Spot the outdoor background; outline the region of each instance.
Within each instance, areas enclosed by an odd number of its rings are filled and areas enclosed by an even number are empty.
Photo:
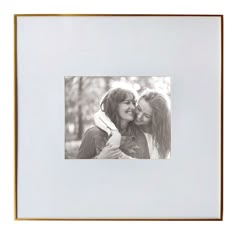
[[[87,129],[94,125],[93,119],[93,115],[98,111],[100,101],[106,91],[107,91],[111,88],[118,87],[129,87],[133,89],[140,95],[147,88],[156,90],[165,95],[170,97],[170,77],[148,77],[144,76],[140,77],[117,77],[119,76],[111,77],[106,76],[102,77],[96,77],[88,76],[90,77],[80,76],[65,76],[65,159],[71,159],[75,158],[82,139],[83,135]]]

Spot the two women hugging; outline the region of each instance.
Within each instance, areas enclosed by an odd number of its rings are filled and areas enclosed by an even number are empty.
[[[100,104],[100,109],[94,116],[95,126],[87,130],[84,135],[77,156],[78,159],[89,159],[93,158],[98,159],[169,159],[170,157],[171,134],[170,129],[170,112],[167,99],[162,95],[156,91],[152,90],[146,90],[137,100],[137,96],[135,92],[129,89],[119,88],[115,88],[108,91],[103,98]]]

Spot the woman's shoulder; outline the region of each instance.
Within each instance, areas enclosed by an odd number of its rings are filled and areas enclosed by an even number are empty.
[[[85,136],[89,136],[93,137],[98,136],[105,136],[107,135],[106,132],[95,126],[92,126],[94,127],[89,127],[91,128],[87,129],[84,135]]]

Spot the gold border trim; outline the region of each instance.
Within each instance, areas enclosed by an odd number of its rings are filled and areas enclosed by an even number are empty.
[[[15,14],[14,19],[14,179],[15,183],[14,188],[14,218],[16,221],[17,217],[17,169],[18,163],[17,159],[18,147],[18,115],[17,96],[18,98],[17,83],[17,17]]]
[[[162,218],[158,219],[154,218],[144,218],[146,219],[138,218],[131,218],[133,219],[127,218],[120,218],[115,219],[111,218],[112,219],[106,218],[64,218],[66,219],[62,218],[17,218],[14,220],[19,221],[222,221],[222,219],[220,218]]]
[[[167,14],[14,14],[14,220],[29,221],[88,221],[223,221],[223,157],[223,110],[223,105],[224,85],[223,81],[224,67],[224,47],[223,49],[224,41],[224,26],[223,15],[219,14]],[[165,17],[220,17],[221,23],[221,78],[220,91],[221,95],[220,108],[220,168],[221,171],[220,176],[220,218],[164,218],[156,219],[151,218],[149,219],[135,218],[131,219],[127,218],[119,218],[115,219],[101,218],[95,219],[97,218],[18,218],[17,213],[17,184],[18,186],[17,177],[17,167],[18,162],[17,158],[18,146],[18,109],[17,98],[18,94],[17,87],[17,17],[43,17],[46,16],[54,17],[71,16],[71,17],[78,16],[86,16],[95,17],[99,16],[106,17],[123,17],[121,16],[132,17],[139,16],[152,17],[158,16]]]
[[[223,220],[223,196],[224,198],[223,191],[224,188],[223,183],[223,169],[224,165],[223,158],[223,135],[224,135],[223,131],[224,107],[223,102],[224,104],[223,96],[224,98],[224,83],[223,79],[224,75],[224,23],[223,14],[221,17],[221,88],[220,92],[221,94],[220,113],[220,119],[221,121],[220,126],[221,124],[220,131],[220,152],[221,158],[220,156],[221,168],[221,184],[220,189],[221,193],[220,206],[220,219]]]
[[[68,16],[70,17],[79,16],[100,17],[119,17],[123,16],[130,17],[138,16],[145,17],[157,17],[155,16],[168,17],[221,17],[224,15],[218,14],[95,14],[57,14],[51,13],[53,14],[41,14],[38,13],[34,14],[14,14],[15,17],[39,17],[44,16],[55,17]]]

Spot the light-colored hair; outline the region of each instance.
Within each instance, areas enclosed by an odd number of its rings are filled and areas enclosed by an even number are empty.
[[[152,116],[151,121],[149,125],[148,130],[152,135],[152,138],[154,143],[158,150],[160,157],[160,158],[165,159],[168,155],[170,151],[171,141],[171,130],[170,111],[168,102],[166,98],[155,90],[147,90],[141,95],[140,99],[144,99],[147,103],[148,102],[152,109]]]

